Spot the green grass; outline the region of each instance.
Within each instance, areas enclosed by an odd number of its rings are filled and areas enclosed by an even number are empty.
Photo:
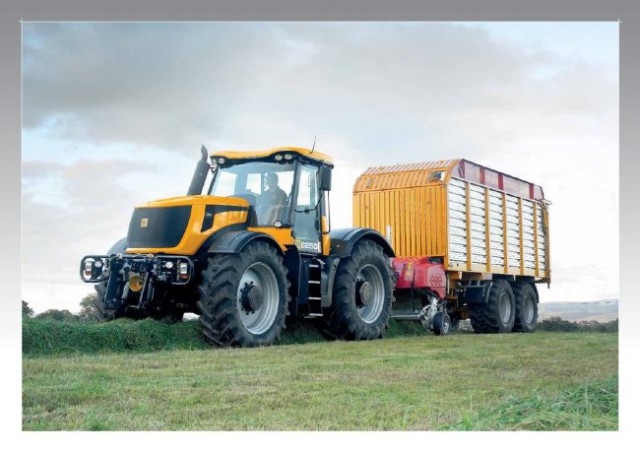
[[[149,319],[141,321],[122,319],[106,323],[95,323],[63,322],[51,320],[23,319],[22,328],[22,340],[23,354],[27,356],[36,355],[48,355],[78,353],[115,352],[126,352],[130,351],[143,352],[162,350],[180,349],[185,350],[210,348],[202,341],[196,322],[183,322],[171,325]]]
[[[364,342],[326,341],[316,331],[294,330],[292,340],[306,342],[255,349],[200,349],[200,345],[143,353],[77,353],[49,356],[30,354],[23,359],[23,430],[459,430],[617,430],[617,408],[618,336],[614,333],[549,333],[494,335],[461,334],[444,337],[426,336],[417,329],[393,334],[383,340]],[[416,335],[408,337],[393,335],[407,333]],[[177,328],[195,328],[190,323]],[[189,338],[183,345],[193,344]]]
[[[567,388],[558,395],[549,395],[537,390],[529,397],[513,397],[496,407],[479,412],[447,427],[448,430],[560,430],[568,431],[583,430],[616,430],[618,422],[618,383],[617,374],[609,378]]]
[[[199,321],[187,321],[170,325],[150,319],[139,321],[121,319],[106,323],[93,323],[65,322],[50,320],[24,319],[22,327],[23,351],[24,356],[59,355],[81,353],[146,352],[165,350],[185,350],[210,349],[209,345],[202,340]],[[318,342],[327,342],[326,338],[317,327],[318,322],[304,321],[288,325],[279,343],[285,345]],[[385,337],[403,337],[429,334],[416,322],[391,322]]]

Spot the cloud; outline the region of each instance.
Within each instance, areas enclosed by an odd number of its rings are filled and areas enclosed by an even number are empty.
[[[438,23],[395,24],[391,23],[347,24],[343,23],[265,24],[258,23],[196,24],[25,24],[24,125],[28,130],[49,124],[65,137],[96,142],[126,142],[170,148],[191,148],[204,140],[234,145],[240,140],[263,148],[260,136],[247,127],[268,122],[283,136],[292,120],[307,143],[315,135],[328,133],[352,136],[354,144],[382,155],[392,148],[422,141],[449,142],[447,148],[472,144],[475,138],[461,130],[456,140],[440,138],[445,127],[458,124],[460,111],[482,113],[489,109],[505,112],[542,105],[559,112],[586,105],[571,105],[584,97],[573,88],[549,105],[550,92],[545,84],[537,88],[529,73],[540,65],[559,64],[551,52],[524,53],[520,47],[497,44],[486,30]],[[582,73],[569,82],[585,80]],[[575,85],[558,82],[565,88]]]

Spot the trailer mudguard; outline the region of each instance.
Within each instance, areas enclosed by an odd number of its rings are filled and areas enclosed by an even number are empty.
[[[395,254],[391,246],[385,238],[377,230],[366,228],[344,228],[331,231],[330,236],[331,245],[330,250],[330,255],[343,258],[351,255],[357,242],[365,239],[373,241],[382,247],[385,254],[389,257],[395,257]]]
[[[256,240],[266,241],[282,254],[282,249],[278,243],[270,236],[264,233],[254,231],[242,230],[229,230],[214,235],[212,242],[208,245],[207,254],[235,254],[239,253],[250,243]]]

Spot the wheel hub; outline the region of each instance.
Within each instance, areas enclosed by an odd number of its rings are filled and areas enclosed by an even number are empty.
[[[243,310],[249,313],[253,313],[261,309],[263,302],[263,298],[264,298],[262,290],[259,287],[255,286],[253,282],[245,283],[245,284],[241,291],[241,295],[240,300]]]
[[[358,293],[358,298],[359,304],[365,306],[371,301],[373,294],[373,289],[371,284],[367,281],[364,281],[359,284]]]

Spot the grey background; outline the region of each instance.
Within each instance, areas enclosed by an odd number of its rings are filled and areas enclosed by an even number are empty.
[[[43,446],[52,439],[50,435],[21,434],[20,375],[20,271],[20,132],[20,20],[38,21],[185,20],[422,20],[434,21],[455,20],[621,20],[621,108],[620,263],[620,320],[621,326],[620,377],[621,385],[620,410],[620,434],[589,435],[589,445],[623,450],[631,438],[633,425],[640,400],[635,384],[638,374],[633,361],[640,343],[639,334],[633,323],[638,310],[633,284],[636,277],[638,249],[638,173],[640,156],[635,151],[640,143],[638,105],[640,72],[638,42],[639,3],[630,1],[556,1],[516,2],[507,0],[430,2],[342,1],[237,1],[233,2],[191,1],[109,1],[4,1],[0,7],[2,26],[0,38],[0,79],[2,120],[0,126],[3,155],[1,180],[4,212],[0,230],[6,244],[0,269],[4,297],[0,319],[2,354],[10,365],[3,373],[2,425],[23,443]],[[492,435],[492,444],[485,443],[486,449],[512,447],[514,436]],[[56,435],[57,440],[74,440],[63,447],[69,450],[83,450],[87,445],[76,435]],[[121,436],[111,435],[98,443],[92,442],[94,450],[111,450]],[[375,440],[380,447],[398,447],[397,439],[385,435]],[[527,443],[533,448],[551,439],[546,435],[527,438]],[[286,440],[289,447],[309,445],[308,441],[299,438]],[[237,440],[237,445],[254,445],[261,440],[255,437]],[[145,436],[145,441],[152,439],[172,447],[172,441],[166,438]],[[453,439],[437,434],[435,442]],[[477,442],[478,436],[456,438]],[[429,436],[430,445],[434,446],[434,436]],[[593,247],[597,253],[597,244],[585,244]],[[588,439],[579,434],[578,439]]]

